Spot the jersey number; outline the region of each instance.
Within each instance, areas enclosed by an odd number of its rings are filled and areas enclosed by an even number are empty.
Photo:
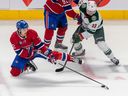
[[[97,26],[97,24],[92,24],[92,28],[96,28]]]

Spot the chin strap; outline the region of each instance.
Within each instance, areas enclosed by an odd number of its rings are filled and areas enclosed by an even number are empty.
[[[19,36],[22,38],[26,38],[26,36],[22,36],[21,33],[22,32],[18,29],[17,31]]]

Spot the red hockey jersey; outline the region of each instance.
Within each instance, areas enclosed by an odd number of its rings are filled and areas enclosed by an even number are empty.
[[[17,31],[13,32],[13,33],[10,38],[10,41],[13,47],[13,48],[18,55],[23,58],[27,59],[32,58],[34,54],[34,50],[38,49],[42,51],[43,54],[47,49],[44,45],[44,44],[39,37],[36,31],[32,30],[33,29],[28,29],[26,38],[23,38],[19,35]]]
[[[71,3],[70,5],[71,1],[72,0],[47,0],[45,5],[44,6],[44,7],[47,11],[52,12],[56,14],[61,14],[62,12],[66,12],[66,14],[70,17],[74,18],[78,18],[79,16],[77,13],[76,14],[72,8]]]

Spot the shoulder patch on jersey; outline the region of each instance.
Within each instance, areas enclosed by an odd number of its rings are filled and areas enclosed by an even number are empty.
[[[81,5],[82,8],[86,8],[87,7],[87,3],[86,5],[85,3]]]
[[[92,21],[96,21],[97,19],[97,17],[95,15],[91,17]]]

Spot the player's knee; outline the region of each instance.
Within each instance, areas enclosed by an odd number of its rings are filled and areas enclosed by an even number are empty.
[[[48,27],[45,31],[49,32],[53,32],[55,30],[51,29],[48,29]]]
[[[55,30],[50,29],[46,29],[45,32],[45,34],[44,38],[47,39],[51,39],[53,35],[54,31]]]
[[[64,30],[67,30],[67,25],[65,28],[64,26]]]
[[[21,70],[17,68],[15,68],[13,67],[10,72],[12,76],[16,77],[20,75],[21,74]]]
[[[107,50],[111,50],[110,49],[105,42],[106,41],[99,41],[97,44],[100,49],[104,52],[109,51]]]
[[[62,27],[60,28],[62,32],[63,30],[65,32],[67,29],[67,25],[66,27]]]

